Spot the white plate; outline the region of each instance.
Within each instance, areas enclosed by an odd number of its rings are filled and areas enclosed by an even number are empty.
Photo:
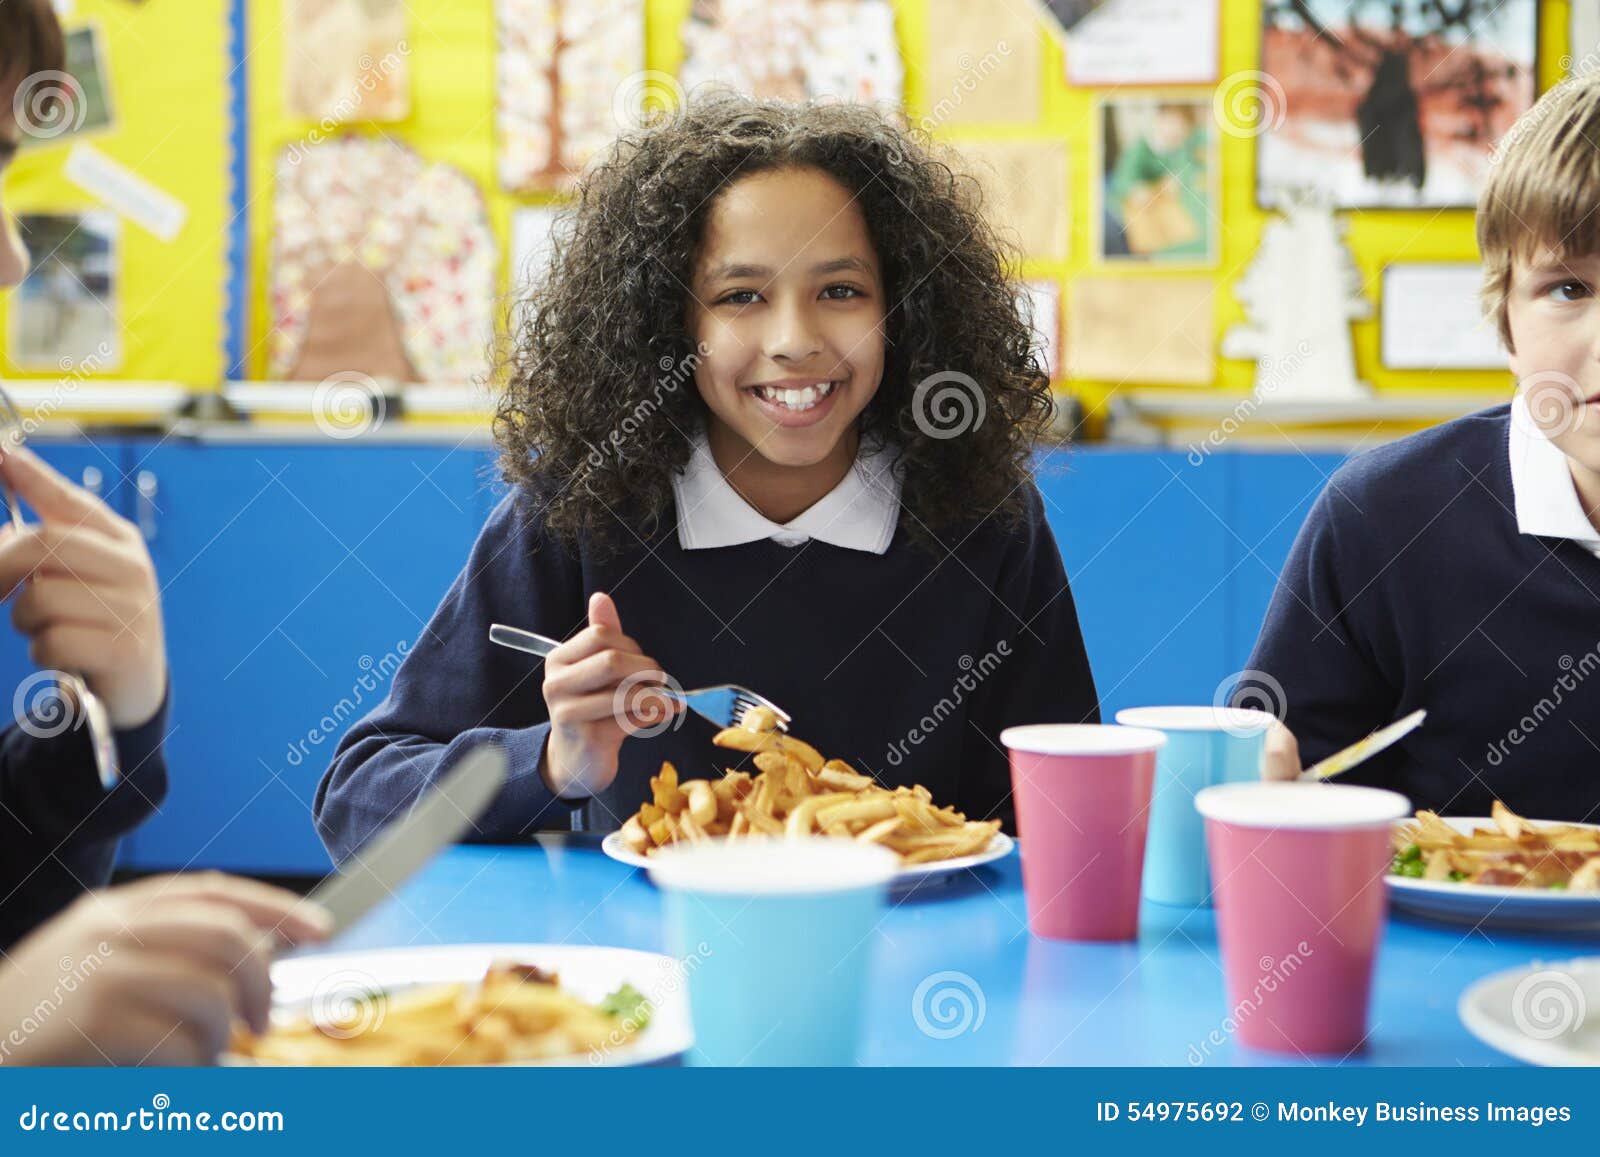
[[[1388,874],[1390,902],[1396,909],[1443,921],[1496,927],[1550,930],[1600,925],[1600,893],[1569,893],[1565,891],[1467,884],[1449,881],[1430,881]],[[1475,828],[1496,826],[1487,817],[1442,817],[1444,822],[1466,834]],[[1600,829],[1600,824],[1567,824],[1571,826]],[[1536,825],[1561,821],[1532,821]]]
[[[1539,963],[1493,974],[1473,984],[1463,994],[1457,1008],[1467,1030],[1492,1047],[1530,1064],[1549,1066],[1600,1065],[1600,958],[1589,957],[1549,964]]]
[[[926,881],[937,878],[949,878],[965,869],[977,867],[1003,858],[1012,852],[1015,845],[1011,837],[1002,832],[997,832],[983,852],[969,856],[902,867],[891,882],[891,891],[904,892]],[[627,844],[619,831],[607,835],[602,842],[602,849],[607,856],[619,862],[641,869],[649,869],[650,858],[633,851]]]
[[[311,1003],[337,1000],[338,994],[480,980],[493,961],[528,963],[559,974],[560,986],[580,999],[596,1003],[625,984],[630,984],[655,1006],[649,1021],[630,1042],[592,1058],[588,1053],[525,1063],[535,1065],[612,1067],[648,1064],[671,1059],[687,1051],[693,1040],[684,974],[672,957],[639,951],[604,947],[537,944],[476,944],[375,950],[363,952],[306,955],[277,961],[272,967],[275,1016],[302,1014]],[[223,1063],[254,1065],[248,1057],[224,1056]]]

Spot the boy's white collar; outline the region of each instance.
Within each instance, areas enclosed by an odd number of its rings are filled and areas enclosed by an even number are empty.
[[[1585,515],[1564,454],[1537,426],[1522,394],[1518,393],[1512,401],[1509,440],[1510,469],[1518,531],[1523,534],[1575,540],[1595,553],[1600,553],[1600,534]]]
[[[884,555],[892,541],[900,510],[901,479],[891,465],[893,454],[888,448],[862,445],[854,466],[834,489],[789,523],[776,524],[749,505],[730,485],[713,459],[703,430],[697,433],[690,463],[673,478],[679,545],[686,550],[732,546],[770,538],[786,546],[796,546],[813,539],[849,549]]]

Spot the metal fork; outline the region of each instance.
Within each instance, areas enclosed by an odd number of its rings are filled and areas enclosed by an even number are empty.
[[[683,703],[720,728],[738,726],[746,710],[760,706],[771,710],[776,718],[778,730],[787,732],[791,716],[770,700],[756,692],[736,684],[722,684],[684,691],[661,685],[658,692]],[[492,624],[489,633],[490,642],[534,655],[544,656],[560,645],[560,641],[503,624]]]

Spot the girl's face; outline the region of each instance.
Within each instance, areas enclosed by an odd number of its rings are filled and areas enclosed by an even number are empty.
[[[693,279],[688,321],[691,337],[704,350],[696,371],[696,385],[710,412],[714,442],[731,434],[765,460],[784,467],[821,464],[840,445],[854,454],[856,421],[878,388],[883,368],[885,311],[880,266],[863,215],[848,191],[831,177],[810,168],[763,172],[738,181],[720,193],[710,212]]]

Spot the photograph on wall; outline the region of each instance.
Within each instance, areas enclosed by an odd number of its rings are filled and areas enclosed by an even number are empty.
[[[1209,266],[1215,264],[1218,227],[1218,164],[1215,125],[1210,100],[1143,98],[1108,99],[1099,109],[1100,204],[1097,255],[1100,261],[1158,265]]]
[[[96,210],[78,214],[19,214],[15,220],[21,240],[33,256],[33,265],[13,294],[9,307],[8,358],[21,368],[67,373],[79,365],[91,365],[100,370],[114,368],[120,361],[120,332],[116,303],[120,221],[113,212]]]
[[[1264,207],[1280,207],[1293,198],[1319,200],[1337,207],[1445,208],[1475,206],[1495,143],[1534,100],[1538,22],[1537,0],[1459,0],[1449,5],[1427,0],[1398,0],[1382,5],[1349,0],[1265,0],[1263,11],[1261,110],[1257,198]]]
[[[50,145],[70,135],[100,132],[112,127],[115,119],[104,45],[99,27],[91,24],[71,29],[63,36],[63,60],[66,77],[44,71],[22,81],[14,94],[13,109],[18,118],[20,147]]]

